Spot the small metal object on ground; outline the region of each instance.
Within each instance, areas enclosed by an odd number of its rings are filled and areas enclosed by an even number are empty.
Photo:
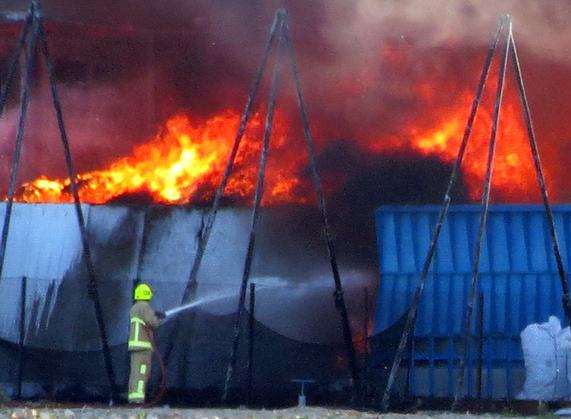
[[[310,384],[315,382],[315,380],[303,379],[295,379],[291,381],[300,384],[300,392],[298,396],[298,407],[306,407],[306,403],[305,386],[306,384]]]

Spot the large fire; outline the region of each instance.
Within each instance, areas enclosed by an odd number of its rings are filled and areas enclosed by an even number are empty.
[[[134,148],[132,155],[113,161],[104,169],[78,174],[79,195],[83,202],[102,204],[124,196],[143,195],[151,197],[154,202],[165,204],[180,204],[190,202],[201,202],[210,198],[224,169],[239,122],[239,114],[228,111],[202,122],[196,122],[186,115],[175,115],[167,121],[163,130],[149,141]],[[253,196],[261,141],[261,119],[255,115],[243,139],[236,161],[234,173],[225,189],[225,196],[240,200]],[[69,179],[52,179],[42,176],[24,185],[17,200],[28,202],[72,202]],[[268,170],[264,202],[269,204],[292,203],[304,203],[306,198],[295,195],[298,179],[281,170],[270,166]],[[284,145],[284,131],[278,119],[271,145],[278,148]],[[289,168],[283,164],[279,167]]]
[[[493,191],[500,193],[503,201],[529,201],[535,190],[535,173],[526,131],[521,115],[520,103],[509,97],[504,99],[500,115],[499,132],[493,169]],[[410,134],[412,138],[411,148],[422,155],[435,156],[448,163],[455,161],[465,128],[472,97],[471,93],[465,93],[458,102],[457,108],[445,115],[444,122],[432,130],[422,131],[412,128]],[[462,165],[464,180],[468,188],[469,197],[473,200],[478,200],[481,194],[483,181],[485,174],[492,117],[489,109],[481,106],[478,115]]]
[[[134,148],[132,154],[112,162],[104,169],[78,174],[79,194],[83,202],[102,204],[125,196],[140,195],[150,196],[155,203],[176,204],[208,201],[220,180],[239,121],[239,115],[231,110],[197,123],[189,116],[177,115],[170,118],[163,129],[153,139]],[[532,162],[518,102],[508,101],[503,105],[492,186],[506,200],[526,200],[533,187],[534,175]],[[417,154],[436,157],[447,163],[454,162],[466,123],[466,115],[471,102],[471,94],[465,93],[454,108],[436,119],[434,128],[420,129],[413,126],[405,130],[406,141],[390,144],[391,152]],[[307,194],[309,178],[299,178],[307,159],[304,153],[286,153],[288,137],[283,117],[279,117],[272,141],[272,152],[280,164],[269,165],[264,203],[270,205],[290,203],[304,204],[310,201]],[[235,172],[227,186],[225,196],[238,201],[251,199],[255,185],[262,130],[261,117],[255,115],[243,140],[236,162]],[[475,125],[462,170],[470,199],[477,200],[480,194],[485,168],[491,121],[490,110],[482,107]],[[68,179],[52,179],[43,176],[24,184],[17,199],[26,202],[72,202]],[[371,147],[371,152],[382,153],[389,150]]]
[[[205,120],[197,120],[188,114],[178,114],[170,118],[155,137],[135,147],[130,156],[119,158],[100,170],[85,172],[77,175],[80,197],[83,202],[101,204],[127,197],[146,197],[157,203],[168,204],[203,203],[210,200],[224,170],[240,118],[239,112],[227,110]],[[452,163],[456,158],[473,96],[470,90],[461,90],[454,102],[438,109],[426,108],[430,111],[413,122],[402,127],[399,138],[388,141],[373,132],[367,142],[356,137],[354,146],[370,156],[388,154],[435,157],[448,164]],[[504,201],[533,201],[532,195],[536,192],[534,170],[518,98],[508,84],[501,113],[493,180],[493,195]],[[291,142],[302,133],[291,136],[287,113],[277,112],[271,148],[264,201],[265,205],[306,204],[312,201],[310,180],[305,169],[307,162],[306,153],[297,151],[304,145]],[[482,189],[490,133],[494,86],[492,81],[478,114],[462,169],[463,178],[470,200],[478,200]],[[224,195],[234,202],[251,202],[255,186],[263,126],[262,116],[255,114],[250,122],[237,157],[235,168]],[[23,185],[16,200],[28,202],[72,202],[69,178],[54,179],[42,176]],[[417,93],[422,102],[430,102],[433,89],[425,84],[419,84]],[[344,188],[342,175],[337,180],[325,179],[327,185],[335,185],[335,189]],[[318,151],[324,147],[327,140],[318,142]]]

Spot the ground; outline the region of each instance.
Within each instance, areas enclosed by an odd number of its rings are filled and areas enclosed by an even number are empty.
[[[505,414],[485,415],[479,415],[433,412],[421,412],[414,414],[392,414],[380,415],[374,412],[363,412],[352,410],[316,407],[283,409],[279,410],[222,409],[171,409],[167,407],[143,409],[117,408],[110,409],[89,407],[77,408],[53,408],[37,406],[38,407],[6,407],[0,409],[0,418],[31,418],[38,419],[67,418],[71,419],[76,418],[88,419],[105,417],[119,419],[132,419],[144,418],[148,419],[173,418],[220,419],[259,419],[264,418],[287,419],[340,418],[352,418],[356,419],[365,418],[408,419],[423,418],[446,419],[456,419],[474,417],[482,418],[505,417],[513,418],[518,417]]]

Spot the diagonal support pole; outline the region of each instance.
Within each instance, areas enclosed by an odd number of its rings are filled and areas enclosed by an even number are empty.
[[[495,34],[490,44],[471,108],[467,123],[459,149],[450,177],[427,254],[424,261],[419,281],[414,294],[400,342],[395,355],[381,403],[381,409],[385,411],[389,408],[390,395],[410,336],[414,331],[419,305],[425,286],[430,268],[432,264],[443,224],[450,207],[453,191],[457,181],[466,150],[481,101],[501,32],[505,21],[501,19]]]
[[[227,183],[232,173],[236,157],[244,134],[252,113],[253,107],[267,64],[268,59],[275,43],[277,30],[281,23],[282,16],[277,13],[270,28],[268,37],[259,66],[254,77],[242,114],[231,152],[228,158],[224,173],[220,182],[215,192],[214,199],[211,207],[205,218],[203,226],[198,236],[198,244],[196,252],[181,302],[182,304],[193,299],[196,291],[198,274],[209,240]],[[178,339],[180,331],[180,319],[177,318],[173,327],[173,332],[168,340],[169,344],[166,349],[164,355],[165,364],[168,365],[174,348],[174,344]]]
[[[481,251],[483,246],[483,240],[485,235],[488,215],[494,160],[497,141],[497,136],[504,90],[505,78],[508,57],[510,48],[511,18],[507,15],[507,33],[498,76],[498,81],[493,116],[493,123],[491,131],[487,161],[487,166],[482,195],[482,210],[480,215],[479,226],[475,243],[472,264],[471,284],[468,297],[468,302],[464,320],[463,355],[460,359],[458,382],[456,390],[454,404],[457,405],[459,399],[463,397],[466,364],[469,350],[473,311],[478,295],[477,291],[478,287]]]
[[[0,91],[0,118],[3,114],[4,110],[13,83],[17,68],[17,65],[25,45],[32,22],[32,10],[30,9],[20,32],[17,44],[10,62],[5,82]]]
[[[266,66],[276,38],[276,33],[282,22],[283,16],[278,12],[275,17],[271,27],[268,39],[263,53],[261,62],[256,73],[243,111],[238,130],[236,134],[231,152],[229,156],[223,176],[217,189],[214,198],[212,206],[206,218],[202,233],[200,233],[197,251],[183,296],[181,303],[186,302],[191,296],[192,290],[196,283],[198,273],[221,202],[226,186],[233,169],[234,164],[239,148],[242,139],[251,116],[254,102],[257,95]]]
[[[281,41],[277,48],[275,65],[267,112],[264,130],[262,149],[260,155],[260,161],[258,170],[257,183],[255,192],[248,246],[244,266],[240,291],[238,310],[235,316],[230,360],[227,368],[224,388],[222,396],[222,402],[227,401],[229,389],[237,360],[238,348],[241,332],[241,321],[245,306],[246,293],[253,260],[257,227],[260,215],[260,209],[264,191],[264,184],[266,167],[273,124],[273,120],[277,93],[280,81]],[[282,27],[283,26],[280,19],[279,33],[281,38]]]
[[[35,66],[35,47],[39,29],[37,20],[34,18],[31,24],[32,30],[29,40],[26,58],[25,80],[23,90],[21,94],[21,100],[20,113],[16,138],[12,160],[8,190],[7,202],[5,212],[0,244],[0,279],[3,275],[4,265],[8,238],[9,234],[14,198],[20,163],[27,115],[30,99],[31,81],[33,77],[33,73]],[[34,9],[32,4],[30,14],[34,15]]]
[[[295,53],[291,40],[288,21],[285,18],[284,27],[284,39],[289,54],[292,74],[294,79],[302,125],[303,125],[304,137],[307,149],[313,185],[316,193],[318,206],[320,211],[323,225],[323,230],[325,237],[335,288],[334,296],[335,300],[335,305],[340,314],[342,326],[344,341],[354,388],[354,392],[353,397],[357,396],[359,385],[359,374],[356,357],[344,294],[331,232],[324,195],[320,178],[315,158],[315,151],[314,142],[309,123],[307,108],[302,90],[300,76]]]
[[[569,283],[564,267],[556,231],[553,213],[550,203],[546,184],[539,153],[530,107],[527,97],[517,50],[512,32],[510,31],[509,41],[511,46],[511,52],[512,62],[516,77],[522,108],[523,115],[526,125],[530,147],[536,172],[537,181],[541,192],[543,204],[545,208],[549,231],[551,241],[562,289],[563,299],[562,297],[563,310],[568,322],[571,322],[571,307]]]
[[[84,261],[86,265],[89,280],[88,287],[89,296],[93,303],[103,351],[105,367],[111,391],[112,400],[118,400],[119,396],[107,334],[99,292],[99,284],[94,265],[84,216],[81,207],[81,203],[78,190],[76,173],[73,162],[69,140],[63,116],[63,112],[56,83],[54,68],[44,30],[39,0],[34,0],[38,24],[38,31],[41,50],[46,63],[48,74],[53,105],[64,152],[67,170],[77,218],[82,244]]]

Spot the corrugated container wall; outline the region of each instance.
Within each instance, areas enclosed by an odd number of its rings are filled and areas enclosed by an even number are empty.
[[[475,310],[467,389],[470,395],[494,398],[513,398],[521,388],[524,376],[522,355],[519,337],[521,331],[530,323],[545,322],[551,314],[564,319],[561,301],[561,287],[555,263],[543,207],[530,205],[500,205],[491,207],[480,263],[479,303]],[[455,361],[462,352],[459,348],[467,295],[471,274],[471,259],[480,216],[480,206],[452,206],[443,227],[416,324],[412,362],[408,362],[409,390],[418,395],[433,397],[448,397],[453,395],[455,380]],[[378,295],[374,334],[378,334],[392,326],[407,310],[425,259],[440,206],[384,206],[376,211],[376,223],[380,260],[381,279]],[[554,206],[556,227],[565,267],[571,253],[571,205]],[[478,374],[482,376],[480,388],[475,388]],[[483,313],[479,314],[479,305],[483,305]],[[483,326],[481,330],[476,326],[480,321]],[[481,334],[481,347],[477,344]]]

